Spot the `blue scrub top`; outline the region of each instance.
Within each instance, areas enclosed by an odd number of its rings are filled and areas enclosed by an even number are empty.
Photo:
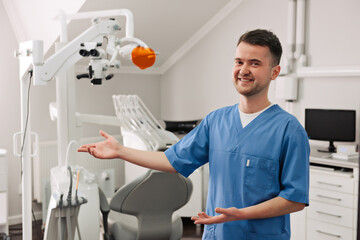
[[[293,201],[309,204],[309,161],[310,149],[307,134],[297,119],[276,105],[271,106],[243,128],[239,117],[238,104],[219,109],[207,115],[197,127],[176,144],[165,152],[168,159],[172,165],[178,172],[187,177],[196,169],[204,164],[209,162],[209,185],[206,211],[209,216],[219,215],[214,211],[216,207],[227,208],[231,207],[242,208],[258,204],[278,196]],[[211,239],[286,240],[290,240],[290,218],[288,214],[282,216],[264,219],[241,220],[205,226],[203,239]]]

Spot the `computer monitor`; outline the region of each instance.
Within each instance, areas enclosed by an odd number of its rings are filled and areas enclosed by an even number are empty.
[[[329,147],[326,149],[318,149],[318,151],[329,152],[336,152],[336,149],[334,145],[334,141],[349,142],[355,142],[356,122],[356,110],[345,110],[323,109],[305,109],[305,129],[308,135],[309,139],[318,140],[329,141]]]

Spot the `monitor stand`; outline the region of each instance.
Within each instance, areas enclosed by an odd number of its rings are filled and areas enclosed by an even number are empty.
[[[317,149],[317,151],[322,152],[332,153],[336,153],[337,151],[336,152],[336,147],[334,145],[334,141],[330,140],[329,147],[327,148]]]

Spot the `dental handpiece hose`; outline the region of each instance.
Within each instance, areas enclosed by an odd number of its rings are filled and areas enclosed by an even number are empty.
[[[72,181],[72,173],[71,168],[69,165],[68,168],[70,176],[70,183],[69,190],[67,198],[68,205],[66,211],[66,225],[68,234],[68,238],[69,240],[72,239],[72,235],[71,218],[70,213],[72,204],[71,204],[72,186],[73,182]]]
[[[68,166],[68,170],[70,175],[70,183],[69,190],[67,198],[68,205],[69,207],[71,206],[71,202],[72,188],[72,183],[73,185],[72,180],[72,173],[71,168],[72,167]]]
[[[78,194],[78,190],[79,178],[80,170],[78,170],[77,173],[77,177],[76,188],[75,195],[76,205],[79,205]]]

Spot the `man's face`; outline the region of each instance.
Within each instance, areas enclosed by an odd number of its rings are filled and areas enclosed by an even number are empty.
[[[241,41],[236,50],[236,56],[234,61],[233,74],[233,83],[238,92],[242,95],[248,97],[258,95],[267,95],[268,88],[271,80],[274,80],[278,75],[280,71],[280,66],[278,65],[273,67],[273,60],[269,48],[264,46],[252,45]]]

